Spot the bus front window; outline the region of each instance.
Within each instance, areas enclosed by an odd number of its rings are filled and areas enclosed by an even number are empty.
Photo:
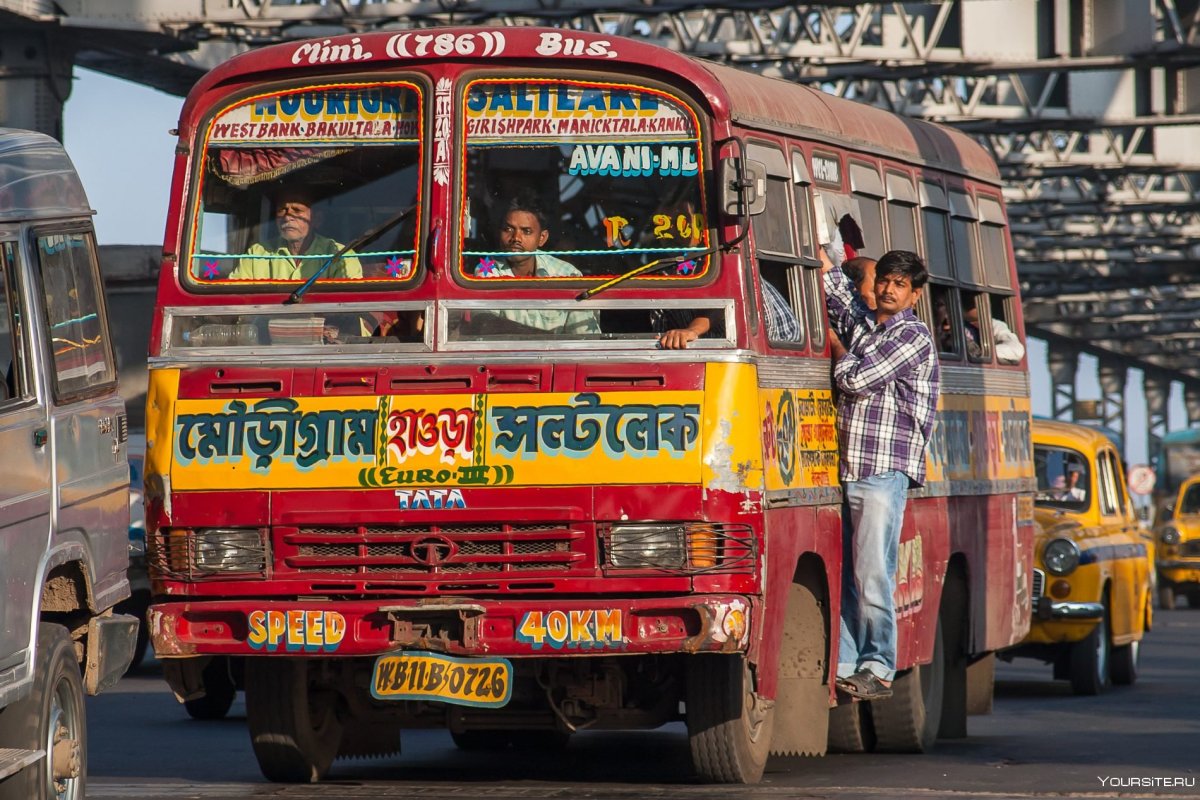
[[[615,83],[558,79],[480,79],[467,84],[464,97],[465,143],[465,189],[461,207],[459,280],[474,288],[580,286],[617,275],[657,258],[694,253],[698,256],[640,280],[661,284],[666,296],[707,276],[712,261],[702,253],[709,245],[709,227],[704,213],[703,150],[697,116],[686,103],[660,90]],[[524,315],[507,314],[507,321],[530,329],[572,334],[598,333],[598,317],[542,318],[532,309]]]
[[[395,83],[291,89],[242,100],[218,112],[208,123],[203,166],[199,173],[186,276],[191,285],[241,292],[258,287],[277,290],[305,281],[319,272],[321,283],[343,288],[365,282],[383,288],[413,278],[418,263],[417,212],[369,240],[363,236],[418,200],[421,157],[421,92],[413,83]]]

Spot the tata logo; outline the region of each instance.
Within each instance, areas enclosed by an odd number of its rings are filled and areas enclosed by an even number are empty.
[[[428,536],[417,540],[410,545],[410,555],[413,560],[425,566],[435,567],[452,560],[458,551],[457,545],[448,538],[441,536]]]
[[[460,489],[440,490],[395,490],[398,501],[399,510],[441,510],[464,509],[468,507]]]

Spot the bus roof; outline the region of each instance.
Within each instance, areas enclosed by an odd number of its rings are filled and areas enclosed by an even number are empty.
[[[59,142],[45,134],[24,130],[0,128],[0,221],[86,215],[94,214],[89,205],[81,182],[70,159]]]
[[[451,58],[495,64],[497,55],[526,64],[561,67],[565,62],[577,67],[611,70],[616,63],[632,70],[678,76],[702,90],[713,112],[749,127],[805,130],[817,136],[911,162],[921,162],[999,183],[999,171],[987,151],[969,136],[937,124],[906,118],[788,81],[771,78],[687,56],[645,41],[572,30],[525,27],[455,27],[397,32],[375,32],[293,42],[261,48],[236,56],[208,73],[191,92],[181,121],[187,124],[195,102],[203,93],[224,83],[241,84],[256,73],[272,72],[271,80],[288,71],[297,76],[307,69],[324,76],[351,66],[374,69],[386,65],[431,63]],[[437,37],[447,37],[454,55],[435,54]],[[453,45],[463,41],[470,42],[460,50]]]

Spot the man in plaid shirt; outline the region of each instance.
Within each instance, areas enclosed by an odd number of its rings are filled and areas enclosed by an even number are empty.
[[[913,311],[929,275],[918,254],[897,250],[881,256],[876,266],[875,291],[876,310],[870,312],[844,273],[826,260],[824,278],[835,382],[839,394],[837,415],[843,506],[844,557],[841,626],[837,687],[851,696],[873,700],[891,696],[896,663],[895,579],[898,546],[908,488],[924,485],[925,455],[933,424],[939,388],[938,355],[929,330]]]

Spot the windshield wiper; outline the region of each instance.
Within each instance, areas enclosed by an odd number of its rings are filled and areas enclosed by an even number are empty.
[[[676,266],[687,261],[701,258],[711,255],[728,246],[716,245],[699,252],[663,257],[639,266],[605,282],[587,289],[576,296],[576,301],[583,301],[626,281],[671,266]]]
[[[415,203],[376,227],[370,230],[343,246],[334,254],[311,276],[300,286],[289,295],[283,304],[296,304],[301,302],[305,294],[312,285],[318,281],[333,264],[347,252],[372,240],[394,227],[414,212],[419,205]]]

